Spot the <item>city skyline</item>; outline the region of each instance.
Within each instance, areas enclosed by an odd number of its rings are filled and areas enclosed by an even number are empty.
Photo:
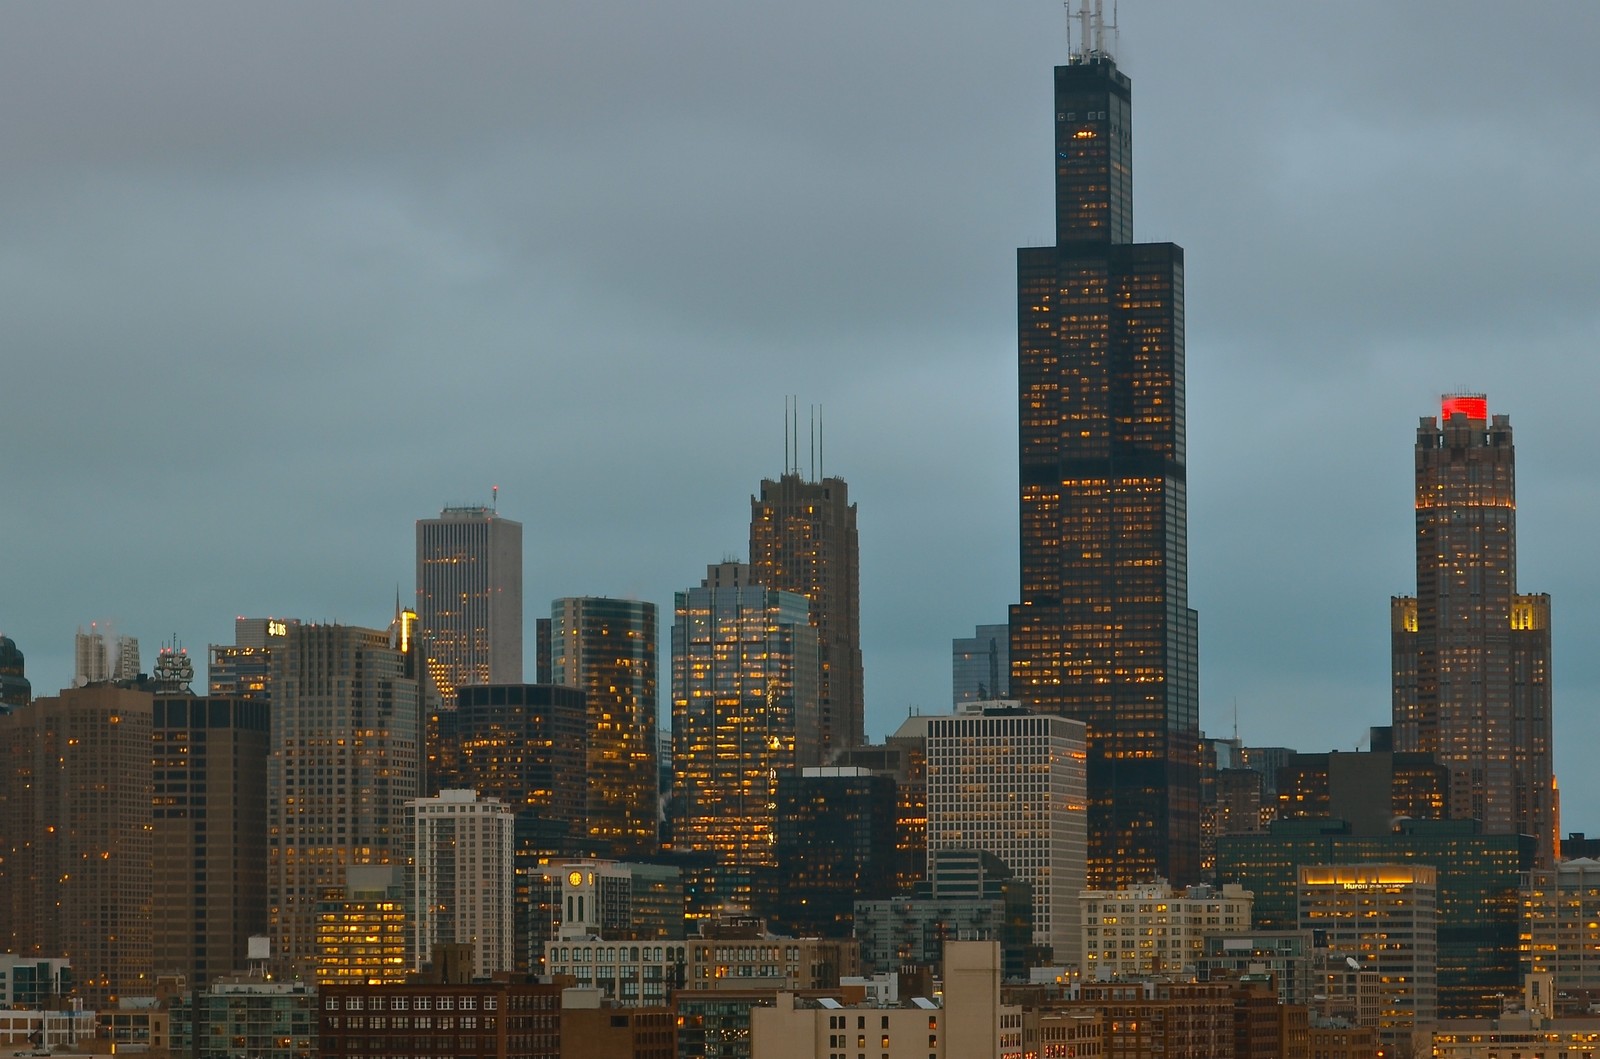
[[[69,682],[72,630],[103,614],[149,646],[175,633],[195,656],[240,613],[379,624],[407,588],[413,519],[442,503],[483,502],[498,483],[502,510],[528,524],[526,614],[563,595],[632,596],[663,606],[719,551],[742,554],[746,498],[783,454],[782,393],[828,408],[827,474],[845,478],[860,505],[867,736],[880,740],[912,706],[945,710],[951,637],[1002,619],[1015,596],[1013,247],[1049,241],[1049,175],[1036,162],[1049,128],[1048,71],[1068,54],[1064,20],[1053,5],[1007,3],[978,13],[932,4],[912,20],[845,7],[754,14],[720,4],[663,14],[612,4],[585,16],[471,8],[454,17],[397,7],[385,48],[363,37],[361,13],[319,12],[315,45],[270,12],[188,12],[181,35],[154,32],[179,8],[104,13],[103,36],[50,9],[15,11],[0,53],[8,98],[39,103],[9,114],[7,286],[16,293],[7,419],[0,628],[26,654],[35,696]],[[1586,282],[1597,97],[1587,58],[1600,15],[1574,5],[1532,9],[1505,35],[1487,4],[1206,12],[1123,4],[1118,60],[1137,90],[1137,239],[1173,239],[1188,251],[1190,605],[1201,611],[1201,727],[1261,744],[1348,748],[1389,713],[1387,596],[1404,589],[1413,562],[1408,438],[1441,391],[1479,389],[1519,424],[1520,580],[1554,597],[1556,752],[1565,826],[1600,830],[1600,796],[1577,766],[1577,748],[1599,735],[1600,668],[1581,648],[1600,622],[1600,564],[1568,558],[1600,506],[1583,454],[1596,319]],[[756,268],[758,245],[789,246],[784,262]],[[382,373],[407,380],[403,400],[377,384]]]

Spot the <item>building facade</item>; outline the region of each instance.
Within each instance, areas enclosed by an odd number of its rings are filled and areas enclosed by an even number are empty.
[[[551,930],[550,886],[545,882],[550,862],[579,854],[587,844],[587,789],[581,780],[587,768],[587,699],[583,690],[554,684],[466,685],[457,690],[457,708],[442,715],[448,722],[435,728],[433,736],[452,745],[438,756],[454,762],[448,782],[506,803],[513,810],[514,846],[514,969],[525,974],[533,969]]]
[[[1440,416],[1421,419],[1415,447],[1415,500],[1417,595],[1392,599],[1394,748],[1431,753],[1450,771],[1449,815],[1481,821],[1486,833],[1534,835],[1539,867],[1553,865],[1559,832],[1552,760],[1550,597],[1517,592],[1515,462],[1509,416],[1489,416],[1483,394],[1444,396]]]
[[[407,897],[406,869],[399,865],[366,865],[347,868],[343,885],[325,888],[315,908],[316,984],[395,984],[403,982],[416,970],[412,956],[411,903]]]
[[[406,865],[412,837],[406,803],[422,795],[420,688],[414,651],[403,650],[399,636],[388,631],[337,625],[288,626],[282,648],[272,648],[270,662],[272,752],[268,767],[268,903],[274,966],[281,976],[312,977],[316,962],[315,931],[317,904],[326,888],[343,886],[347,867]]]
[[[1134,243],[1133,239],[1131,84],[1104,47],[1102,26],[1054,73],[1056,246],[1018,250],[1020,603],[1010,609],[1011,696],[1036,709],[1085,721],[1089,729],[1090,886],[1109,890],[1162,877],[1180,885],[1201,881],[1197,615],[1188,605],[1183,250],[1170,243]]]
[[[613,941],[682,940],[686,929],[684,884],[681,871],[676,866],[583,859],[552,866],[558,885],[556,931],[558,938],[605,938]]]
[[[586,853],[620,859],[652,855],[658,851],[657,735],[658,661],[657,607],[649,602],[593,597],[557,598],[552,605],[552,682],[584,690],[587,710],[586,815]]]
[[[799,936],[846,937],[853,933],[855,901],[887,898],[893,893],[895,877],[896,787],[892,778],[862,768],[831,766],[784,771],[776,777],[774,847],[779,883],[768,909],[778,931]]]
[[[1438,1017],[1437,938],[1439,915],[1436,870],[1428,865],[1364,864],[1354,865],[1302,866],[1298,871],[1298,928],[1326,932],[1328,947],[1377,972],[1384,989],[1378,1024],[1380,1038],[1392,1045],[1408,1040],[1414,1031],[1432,1024]]]
[[[32,698],[31,683],[25,678],[25,656],[10,637],[0,636],[0,713],[26,705]]]
[[[1559,994],[1600,999],[1600,861],[1582,858],[1560,862],[1555,868],[1528,872],[1521,885],[1521,942],[1523,975],[1548,974]]]
[[[510,806],[495,798],[481,798],[472,790],[447,790],[434,797],[409,801],[414,833],[412,884],[414,906],[411,955],[413,967],[420,968],[439,944],[470,945],[475,973],[485,975],[514,970],[514,819]]]
[[[1178,891],[1163,883],[1145,884],[1118,891],[1085,891],[1080,894],[1085,976],[1092,979],[1133,978],[1157,975],[1193,975],[1204,957],[1206,938],[1250,929],[1253,895],[1233,884],[1219,890],[1202,884]]]
[[[153,881],[162,912],[151,919],[154,966],[158,974],[181,974],[190,982],[201,983],[246,969],[249,938],[267,933],[267,764],[270,753],[270,719],[266,702],[239,698],[160,695],[154,700],[152,720],[153,808]]]
[[[1449,788],[1449,769],[1436,762],[1431,754],[1371,750],[1351,753],[1296,754],[1278,772],[1278,819],[1338,818],[1349,822],[1354,833],[1376,835],[1389,834],[1396,819],[1443,820]]]
[[[249,618],[240,616],[235,620],[235,643],[231,645],[210,645],[208,652],[208,687],[210,695],[270,701],[271,651],[286,644],[289,628],[300,624],[299,619]]]
[[[746,564],[727,562],[710,566],[700,587],[676,593],[672,638],[672,793],[670,804],[674,848],[711,853],[721,866],[714,883],[719,899],[748,907],[762,902],[776,863],[775,839],[777,782],[781,772],[819,764],[821,751],[819,631],[811,625],[806,597],[753,582],[754,569]]]
[[[1031,712],[1011,704],[976,703],[953,716],[928,718],[927,743],[927,846],[930,856],[943,849],[974,849],[992,853],[1033,887],[1035,943],[1052,947],[1056,963],[1077,964],[1081,960],[1077,894],[1084,888],[1086,851],[1085,726],[1082,721]]]
[[[323,1059],[392,1059],[403,1055],[417,1059],[561,1059],[560,984],[503,980],[466,983],[422,982],[404,985],[323,987],[319,992],[317,1020],[318,1054]]]
[[[500,517],[494,509],[481,507],[446,507],[437,518],[416,521],[416,610],[428,675],[445,709],[453,706],[456,688],[469,684],[518,683],[523,680],[523,620],[522,523]]]
[[[1532,864],[1534,840],[1529,836],[1479,834],[1471,821],[1401,821],[1390,834],[1354,835],[1346,822],[1334,820],[1277,820],[1266,834],[1229,836],[1218,840],[1218,881],[1238,884],[1255,893],[1253,918],[1257,930],[1298,929],[1296,886],[1299,867],[1365,864],[1421,864],[1435,867],[1438,900],[1437,973],[1439,1015],[1447,1018],[1488,1017],[1498,1011],[1501,997],[1517,991],[1519,958],[1519,883]]]
[[[29,957],[66,958],[71,962],[78,995],[91,1008],[115,1003],[120,996],[142,994],[153,987],[152,939],[153,873],[152,695],[103,682],[35,699],[27,706],[0,716],[0,951]]]
[[[761,480],[759,496],[752,496],[749,554],[755,582],[769,588],[799,594],[809,601],[811,624],[816,628],[821,671],[818,695],[822,761],[826,762],[836,750],[865,743],[863,670],[859,623],[859,546],[856,505],[849,502],[847,482],[837,477],[808,481],[796,471],[788,471],[777,480]]]

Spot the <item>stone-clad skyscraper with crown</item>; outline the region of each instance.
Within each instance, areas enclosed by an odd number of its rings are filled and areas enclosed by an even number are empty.
[[[1449,769],[1449,815],[1480,820],[1486,833],[1534,835],[1539,867],[1553,867],[1559,823],[1552,764],[1550,596],[1517,593],[1515,463],[1509,416],[1489,415],[1484,394],[1445,395],[1439,418],[1421,418],[1415,446],[1416,596],[1392,598],[1394,748],[1430,752]]]

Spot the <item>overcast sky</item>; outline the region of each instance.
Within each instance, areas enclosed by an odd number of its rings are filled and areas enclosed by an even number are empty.
[[[561,595],[635,596],[663,608],[725,555],[745,556],[750,493],[783,469],[785,394],[825,409],[824,472],[845,477],[859,506],[869,738],[949,701],[950,638],[1003,618],[1017,595],[1015,249],[1051,240],[1052,66],[1067,57],[1064,10],[1048,0],[815,0],[805,3],[599,1],[587,3],[7,4],[0,19],[0,627],[25,651],[36,694],[68,683],[75,627],[104,619],[141,640],[146,662],[174,634],[193,654],[231,638],[235,614],[382,625],[413,584],[414,519],[499,492],[501,513],[524,522],[529,619]],[[1600,781],[1583,765],[1600,735],[1600,503],[1593,436],[1600,385],[1600,6],[1588,2],[1127,3],[1121,4],[1118,64],[1134,81],[1136,235],[1186,247],[1191,601],[1200,613],[1203,726],[1253,743],[1348,749],[1389,714],[1388,597],[1415,591],[1411,491],[1413,432],[1444,390],[1482,390],[1516,427],[1521,588],[1553,595],[1557,758],[1569,830],[1600,831]]]

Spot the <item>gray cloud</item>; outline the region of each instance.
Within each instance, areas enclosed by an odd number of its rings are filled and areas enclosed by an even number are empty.
[[[861,508],[869,731],[881,736],[911,704],[934,709],[948,694],[948,638],[1002,617],[1016,592],[1014,248],[1050,238],[1050,66],[1065,54],[1060,11],[1033,3],[645,4],[618,0],[590,5],[279,4],[13,8],[0,35],[0,366],[0,628],[20,642],[41,691],[68,679],[72,628],[104,616],[146,640],[225,641],[239,612],[378,623],[411,580],[411,521],[501,486],[501,510],[526,522],[529,611],[558,594],[639,595],[665,607],[713,561],[744,550],[749,493],[781,468],[783,395],[825,405],[827,472],[845,475]],[[1134,80],[1138,235],[1183,243],[1187,256],[1192,598],[1201,612],[1203,721],[1255,741],[1342,747],[1388,715],[1387,597],[1411,590],[1410,450],[1415,423],[1443,389],[1480,388],[1515,422],[1521,457],[1521,583],[1555,599],[1558,760],[1573,828],[1600,806],[1576,759],[1597,732],[1600,670],[1586,649],[1600,619],[1600,583],[1583,541],[1600,514],[1587,431],[1600,374],[1591,239],[1600,226],[1600,86],[1591,61],[1600,14],[1578,2],[1521,8],[1513,26],[1490,3],[1373,3],[1335,5],[1123,3],[1119,61]]]

